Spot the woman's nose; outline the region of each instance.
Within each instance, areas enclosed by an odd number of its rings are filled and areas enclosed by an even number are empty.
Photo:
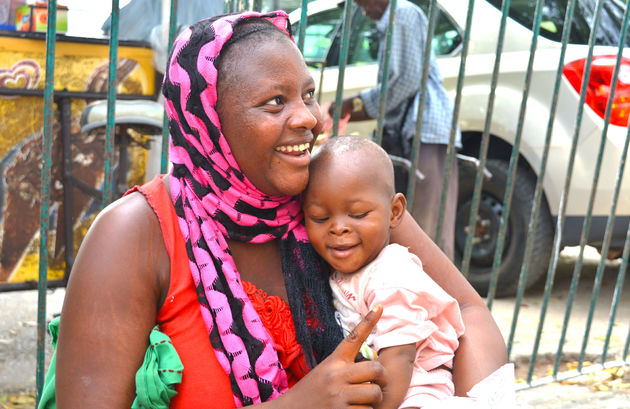
[[[309,108],[303,101],[296,103],[295,108],[291,114],[290,121],[290,126],[293,128],[304,128],[310,130],[314,128],[317,123],[317,119],[313,112]]]

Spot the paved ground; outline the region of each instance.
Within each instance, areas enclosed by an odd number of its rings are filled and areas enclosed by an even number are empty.
[[[578,248],[567,248],[561,254],[552,293],[548,303],[538,354],[555,357],[567,308],[568,295]],[[593,284],[600,257],[594,248],[587,247],[578,288],[574,300],[563,350],[569,355],[568,360],[581,351],[592,297]],[[610,319],[611,306],[620,264],[620,260],[606,261],[600,292],[596,303],[586,351],[587,357],[596,358],[601,356]],[[540,322],[544,288],[544,283],[540,283],[525,294],[520,306],[512,354],[514,358],[531,356],[535,336]],[[609,356],[619,356],[629,333],[628,328],[630,321],[630,279],[625,281],[611,335]],[[495,300],[492,311],[506,340],[509,336],[515,309],[515,298],[504,298]]]
[[[528,390],[517,392],[517,408],[520,409],[592,409],[626,409],[630,408],[630,394],[623,392],[600,391],[594,392],[585,386],[565,385],[552,384]]]
[[[1,395],[8,393],[31,392],[35,389],[37,294],[34,290],[11,293],[0,293],[0,408],[4,408]],[[572,385],[551,384],[516,392],[518,409],[533,408],[579,408],[630,409],[630,389],[624,387],[614,391],[593,391],[593,380],[587,376],[572,381]],[[535,372],[536,378],[546,376],[550,367],[550,358],[554,356],[558,346],[559,335],[566,309],[567,294],[574,265],[574,249],[563,252],[544,324],[539,350],[541,354]],[[576,359],[581,348],[592,291],[592,285],[599,258],[593,249],[588,249],[587,255],[569,325],[564,349],[566,357],[563,361],[562,372]],[[539,286],[526,294],[522,301],[511,358],[517,365],[517,378],[524,378],[527,372],[540,316],[543,288]],[[586,358],[595,361],[601,357],[619,265],[619,260],[607,262],[601,290],[595,309],[595,318],[586,350]],[[630,280],[627,281],[614,322],[608,360],[619,359],[629,332],[630,314]],[[495,300],[493,313],[506,339],[509,337],[514,309],[514,298]],[[47,320],[60,311],[65,291],[59,289],[47,291]],[[626,375],[616,383],[630,384],[630,375]],[[50,349],[45,356],[50,359]]]
[[[35,390],[37,323],[37,291],[22,291],[9,293],[0,293],[0,394]],[[51,320],[54,314],[61,311],[65,289],[48,290],[47,301],[47,321]],[[50,339],[48,338],[46,344],[47,348],[46,355],[46,365],[51,357]]]

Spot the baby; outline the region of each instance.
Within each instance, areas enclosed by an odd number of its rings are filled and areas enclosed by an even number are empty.
[[[384,305],[383,314],[361,352],[364,356],[379,360],[386,370],[388,381],[380,408],[422,408],[432,404],[443,405],[454,393],[452,374],[453,357],[464,328],[457,302],[432,280],[423,270],[421,261],[404,247],[389,243],[390,231],[399,224],[406,208],[406,198],[400,193],[395,193],[393,165],[387,154],[381,147],[365,138],[356,136],[344,136],[327,140],[313,157],[310,167],[309,184],[304,194],[304,209],[306,229],[312,245],[332,268],[330,279],[338,320],[344,331],[350,331],[376,304]]]

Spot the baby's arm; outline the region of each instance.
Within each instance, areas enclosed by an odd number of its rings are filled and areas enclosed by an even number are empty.
[[[407,393],[411,380],[416,354],[416,348],[415,344],[405,344],[384,348],[379,351],[378,361],[383,365],[388,381],[386,385],[383,389],[383,401],[375,408],[382,409],[397,409],[403,401]]]
[[[392,393],[403,400],[409,389],[417,348],[424,348],[423,357],[420,363],[427,371],[451,360],[458,345],[457,339],[464,331],[457,302],[447,294],[427,275],[422,270],[421,262],[415,257],[409,254],[407,250],[399,246],[392,245],[386,248],[365,285],[365,298],[368,308],[376,303],[384,306],[383,316],[376,327],[374,346],[379,356],[379,361],[385,367],[388,378],[388,385],[383,391],[384,397]],[[405,362],[401,360],[398,352],[394,352],[393,359],[388,356],[381,358],[382,354],[400,348],[399,345],[406,347],[412,346],[404,352],[410,354]],[[389,407],[398,408],[402,401],[398,400],[386,406],[378,406],[384,408]],[[410,371],[403,382],[400,372],[408,367]],[[409,402],[410,407],[418,403]],[[404,391],[396,394],[398,389]],[[391,390],[390,385],[396,389]],[[406,366],[400,363],[406,362]],[[425,343],[428,338],[432,339]]]

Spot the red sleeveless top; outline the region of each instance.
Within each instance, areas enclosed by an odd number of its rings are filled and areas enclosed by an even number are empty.
[[[132,190],[141,192],[159,219],[165,246],[170,258],[170,280],[169,289],[163,305],[157,314],[157,322],[161,331],[169,336],[184,366],[182,381],[177,388],[177,394],[171,401],[170,408],[235,408],[229,378],[218,363],[202,318],[183,237],[179,228],[178,221],[170,196],[163,183],[162,176],[158,176],[150,182]],[[268,295],[253,284],[243,281],[244,288],[260,317],[263,324],[273,339],[281,363],[286,370],[290,387],[305,375],[308,370],[303,352],[296,339],[294,326],[289,306],[280,297]]]

